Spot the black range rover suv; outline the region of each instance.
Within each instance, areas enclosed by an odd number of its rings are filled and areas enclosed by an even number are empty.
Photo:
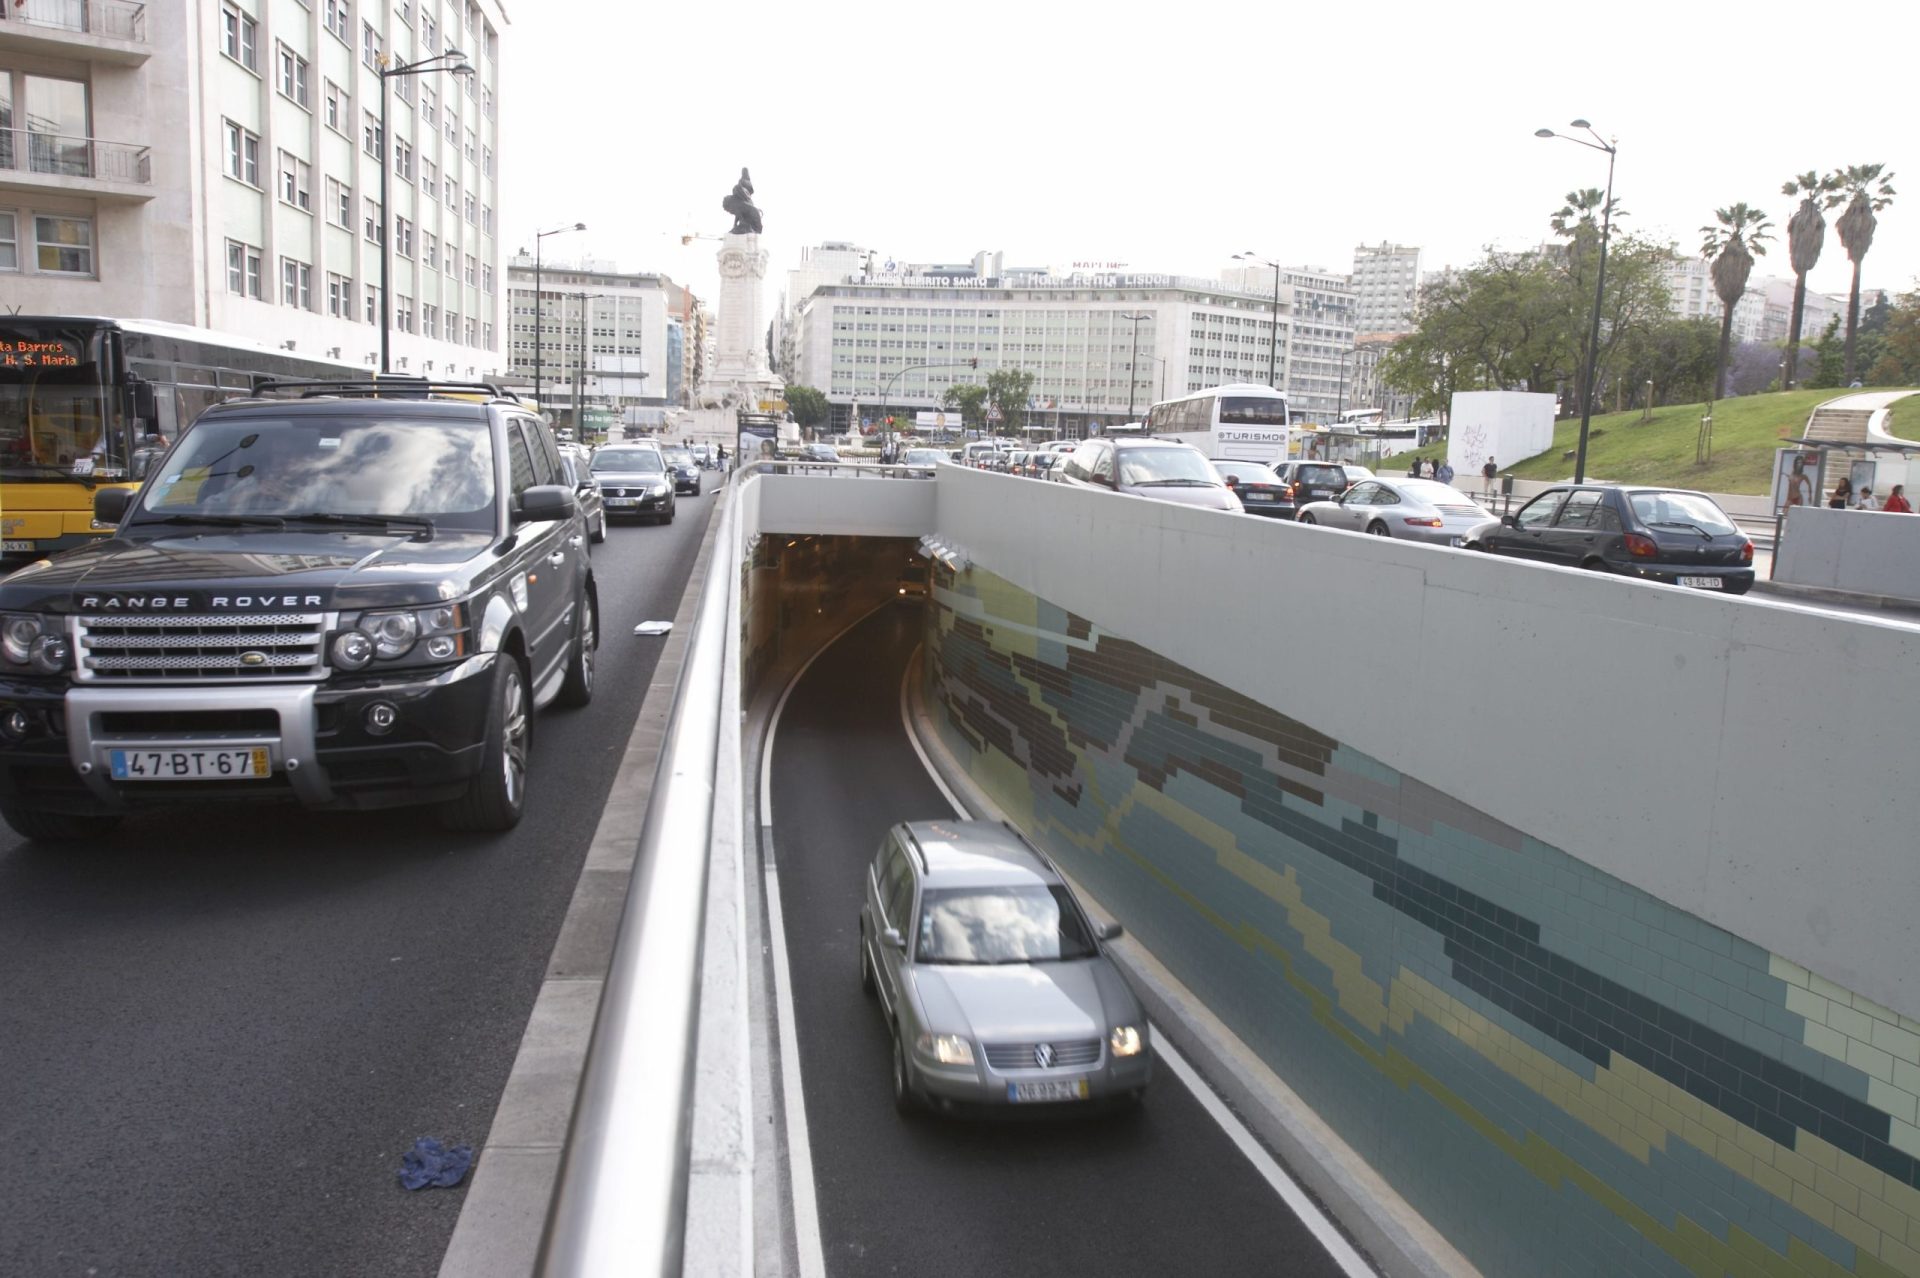
[[[379,383],[268,383],[258,395],[209,408],[173,446],[139,491],[99,489],[95,519],[118,527],[112,536],[29,566],[0,581],[0,820],[40,841],[101,836],[136,806],[272,798],[324,809],[437,803],[451,828],[496,831],[515,826],[524,808],[533,711],[550,703],[584,706],[593,693],[598,604],[582,518],[550,431],[530,410],[491,386],[383,380]]]

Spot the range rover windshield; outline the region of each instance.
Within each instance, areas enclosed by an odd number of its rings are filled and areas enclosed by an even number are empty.
[[[302,520],[339,524],[388,520],[483,530],[494,528],[495,473],[491,436],[485,419],[388,420],[356,416],[277,419],[259,416],[215,417],[199,421],[175,448],[145,489],[133,523],[296,524]]]

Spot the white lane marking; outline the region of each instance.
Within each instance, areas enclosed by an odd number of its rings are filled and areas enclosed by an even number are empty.
[[[957,818],[966,819],[971,815],[937,770],[919,739],[911,721],[909,691],[915,660],[923,655],[924,645],[920,645],[910,659],[901,684],[900,707],[903,730],[925,771],[952,807]]]
[[[792,985],[775,857],[767,863],[764,874],[780,1043],[782,1109],[788,1155],[796,1249],[801,1278],[826,1278],[807,1120],[802,1089]],[[791,694],[819,656],[888,603],[883,603],[851,622],[813,653],[786,685],[770,717],[763,746],[760,774],[760,816],[763,847],[772,841],[771,766],[779,724]]]
[[[1162,1034],[1158,1026],[1150,1026],[1155,1056],[1164,1062],[1256,1170],[1350,1278],[1379,1278],[1378,1273],[1358,1252],[1323,1211]],[[914,731],[908,711],[908,690],[912,669],[911,659],[901,685],[902,722],[914,751],[959,818],[968,820],[973,816],[941,776]]]
[[[770,862],[764,875],[776,991],[776,1010],[779,1017],[782,1103],[789,1164],[796,1249],[801,1278],[824,1278],[825,1268],[807,1121],[800,1085],[800,1066],[785,932],[777,872]]]
[[[1247,1128],[1155,1026],[1151,1027],[1155,1057],[1165,1063],[1302,1223],[1349,1278],[1378,1278],[1378,1272],[1366,1261],[1315,1202]]]

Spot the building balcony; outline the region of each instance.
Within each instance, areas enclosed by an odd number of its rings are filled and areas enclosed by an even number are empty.
[[[49,56],[126,65],[142,64],[151,56],[146,25],[145,5],[131,0],[0,0],[0,50],[21,51]]]
[[[38,194],[86,195],[106,201],[136,203],[153,199],[151,152],[145,145],[111,142],[86,137],[54,135],[18,128],[0,131],[0,190]]]

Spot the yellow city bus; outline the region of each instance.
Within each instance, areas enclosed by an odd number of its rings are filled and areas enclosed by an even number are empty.
[[[103,485],[137,485],[149,464],[208,406],[250,392],[267,378],[369,378],[366,366],[309,357],[242,338],[170,323],[90,317],[0,315],[0,557],[11,566],[106,534],[92,520],[93,491]]]

